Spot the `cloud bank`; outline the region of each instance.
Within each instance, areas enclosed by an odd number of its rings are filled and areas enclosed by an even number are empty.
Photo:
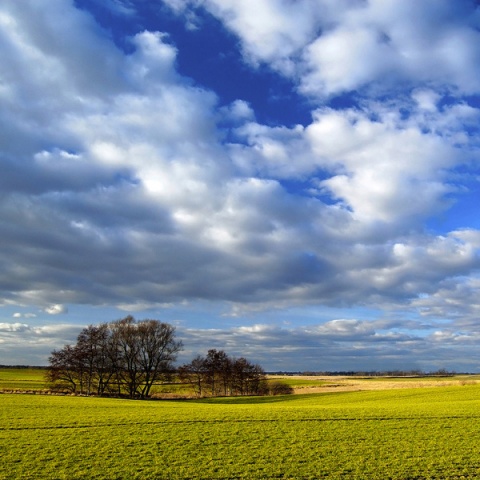
[[[344,326],[371,356],[382,360],[391,346],[399,357],[418,354],[418,362],[427,362],[448,348],[477,338],[480,229],[477,217],[480,60],[478,51],[480,12],[473,2],[393,0],[287,1],[164,0],[162,5],[192,28],[201,29],[204,16],[213,16],[237,39],[245,68],[258,73],[264,68],[289,81],[310,106],[311,122],[292,126],[258,123],[254,107],[240,98],[226,106],[215,92],[178,73],[178,51],[166,32],[143,30],[128,38],[128,51],[122,50],[88,10],[76,8],[75,2],[52,0],[44,4],[29,0],[0,5],[0,49],[3,67],[0,73],[1,166],[0,189],[0,305],[6,308],[37,308],[49,314],[66,313],[68,305],[145,309],[201,301],[224,304],[226,313],[236,318],[258,312],[295,308],[373,308],[389,319],[397,314],[419,325],[427,318],[430,326],[426,334],[409,336],[410,323],[401,334],[388,325],[370,335],[369,322],[318,324],[314,333],[322,350]],[[272,351],[297,348],[312,333],[304,326],[298,331],[274,330]],[[135,16],[135,3],[116,1],[108,4],[118,15]],[[240,325],[228,338],[244,340]],[[261,330],[248,332],[248,341],[261,338]],[[18,330],[24,324],[3,324]]]

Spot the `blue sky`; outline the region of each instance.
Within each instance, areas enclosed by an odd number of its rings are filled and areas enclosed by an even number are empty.
[[[403,369],[480,371],[480,302],[479,141],[480,97],[480,8],[471,0],[99,0],[4,1],[0,6],[0,114],[3,127],[0,133],[0,364],[46,364],[50,351],[74,340],[83,326],[125,317],[155,318],[174,324],[185,346],[180,362],[214,347],[257,361],[269,370],[370,370]]]

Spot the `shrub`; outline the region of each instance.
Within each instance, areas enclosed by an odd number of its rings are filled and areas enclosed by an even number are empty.
[[[285,383],[280,382],[276,381],[278,382],[273,382],[270,386],[270,394],[273,395],[287,395],[295,393],[294,392],[294,388],[289,385]]]

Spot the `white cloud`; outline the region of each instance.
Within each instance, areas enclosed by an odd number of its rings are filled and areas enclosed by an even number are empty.
[[[17,312],[12,315],[13,318],[24,318],[28,319],[31,318],[35,318],[37,315],[33,313],[21,313]]]
[[[225,26],[239,36],[242,41],[243,52],[246,59],[251,63],[256,64],[265,62],[271,64],[284,73],[293,74],[295,70],[294,60],[302,47],[314,38],[318,27],[317,23],[321,18],[328,22],[328,17],[334,15],[333,2],[327,0],[320,9],[317,1],[309,0],[304,0],[294,3],[281,0],[265,1],[248,0],[240,2],[232,0],[162,0],[175,11],[184,15],[186,11],[200,7],[207,9],[210,13],[221,19]],[[337,1],[339,8],[346,3]]]
[[[362,371],[392,369],[417,369],[432,371],[448,366],[450,370],[465,371],[478,371],[479,365],[478,356],[474,354],[478,334],[472,331],[460,334],[444,324],[442,330],[434,325],[426,327],[419,322],[399,322],[379,320],[369,321],[362,321],[354,319],[336,319],[323,325],[301,326],[286,328],[268,325],[256,325],[225,329],[180,329],[179,333],[182,337],[187,348],[182,357],[187,361],[195,354],[205,354],[209,348],[223,349],[233,356],[245,355],[268,370],[330,371],[345,370]],[[413,333],[398,328],[402,323],[412,329]],[[459,348],[463,351],[464,355],[458,355]],[[380,365],[378,358],[384,359]]]
[[[39,366],[48,364],[48,357],[54,349],[58,349],[68,343],[70,344],[74,342],[80,330],[78,325],[59,324],[53,325],[39,325],[33,326],[21,323],[0,323],[0,364],[5,365],[34,365]]]
[[[144,31],[133,36],[129,55],[118,49],[88,14],[58,0],[40,8],[37,2],[25,0],[21,5],[9,1],[0,7],[2,69],[0,76],[2,166],[0,220],[2,278],[0,304],[42,308],[51,315],[67,312],[66,304],[111,305],[128,310],[167,306],[189,299],[229,303],[233,317],[293,306],[321,304],[335,306],[364,304],[421,313],[427,319],[439,314],[459,322],[463,300],[471,301],[480,288],[475,280],[479,265],[480,234],[475,228],[437,234],[423,226],[433,216],[444,213],[466,188],[463,184],[478,158],[478,140],[469,133],[478,128],[479,109],[454,95],[478,90],[477,32],[472,29],[473,15],[468,5],[452,17],[449,2],[377,1],[268,2],[198,1],[240,37],[246,58],[255,66],[264,62],[296,82],[300,90],[322,102],[328,96],[359,88],[356,108],[313,108],[310,125],[269,127],[256,122],[254,107],[241,99],[220,108],[216,95],[181,77],[176,69],[177,51],[164,33]],[[388,334],[372,323],[339,318],[313,330],[316,337],[312,350],[335,339],[362,338],[371,343],[358,345],[362,353],[375,342],[398,342],[398,356],[410,338],[392,327]],[[228,335],[249,342],[274,338],[272,349],[295,348],[309,339],[305,331],[260,326],[239,328]],[[33,342],[51,331],[4,323],[4,330],[27,329]],[[389,90],[393,77],[407,81],[408,89],[397,97]],[[218,346],[229,339],[218,332]],[[176,1],[177,12],[190,5]],[[388,99],[375,99],[382,88]],[[59,332],[56,341],[72,335]],[[467,312],[471,322],[476,306]],[[294,345],[284,340],[292,334]]]
[[[293,3],[280,0],[265,0],[237,2],[230,0],[163,0],[179,14],[201,6],[217,17],[240,39],[246,59],[253,65],[265,63],[279,72],[299,81],[301,92],[319,98],[374,85],[385,93],[393,87],[393,81],[443,85],[468,93],[477,92],[480,86],[478,67],[480,56],[475,46],[479,42],[478,15],[474,5],[467,0],[452,2],[448,0],[374,0],[367,2],[352,0],[337,1],[325,0],[300,0]]]
[[[447,367],[452,370],[463,371],[478,371],[480,365],[474,352],[478,341],[478,332],[473,325],[460,331],[445,323],[425,325],[421,321],[336,319],[323,324],[283,327],[267,324],[240,325],[236,327],[211,329],[177,327],[177,334],[186,347],[180,356],[179,363],[188,362],[196,353],[205,354],[209,348],[223,349],[232,356],[245,356],[250,360],[259,363],[268,370],[309,370],[332,371],[338,370],[340,364],[342,370],[367,370],[416,368],[430,370]],[[35,326],[19,323],[0,323],[0,364],[18,364],[45,365],[48,356],[52,350],[60,348],[67,343],[73,343],[82,326],[62,324],[57,325],[47,324]],[[380,358],[384,359],[382,364],[377,363]],[[460,349],[464,354],[458,355]]]
[[[444,117],[435,133],[422,131],[422,119],[406,121],[393,117],[391,111],[378,112],[377,119],[371,119],[368,111],[323,109],[315,111],[313,122],[305,128],[300,126],[289,129],[282,127],[271,128],[250,122],[236,132],[245,143],[231,146],[232,155],[239,168],[252,175],[259,175],[281,179],[292,178],[318,177],[311,181],[311,186],[317,188],[319,194],[329,194],[353,212],[353,218],[364,224],[383,222],[400,226],[439,212],[449,206],[445,195],[456,191],[452,183],[448,182],[450,170],[463,162],[464,153],[455,146],[458,137],[449,138],[449,133],[455,129],[455,119],[450,126]],[[435,125],[435,118],[430,120],[430,125]]]
[[[176,57],[176,50],[170,45],[164,42],[167,34],[145,31],[134,36],[132,40],[135,51],[128,59],[128,74],[137,82],[142,83],[147,82],[151,84],[158,82],[168,82],[174,80],[175,76],[174,64]]]
[[[64,314],[68,312],[67,306],[59,304],[55,304],[45,308],[44,311],[50,315],[55,315]]]
[[[433,112],[437,111],[437,104],[441,97],[439,93],[432,90],[426,89],[419,89],[412,92],[412,98],[417,102],[420,109]]]
[[[362,322],[357,320],[345,319],[335,319],[327,322],[315,329],[315,333],[336,337],[349,337],[358,341],[361,336],[370,336],[375,335],[375,329],[373,324],[369,322]]]
[[[304,55],[306,72],[301,83],[301,91],[307,94],[318,95],[328,95],[346,91],[350,91],[364,85],[373,79],[389,73],[393,67],[389,48],[381,39],[376,31],[366,28],[345,25],[323,35],[306,48]]]
[[[20,323],[0,323],[0,331],[5,332],[15,332],[24,331],[28,329],[28,325]]]

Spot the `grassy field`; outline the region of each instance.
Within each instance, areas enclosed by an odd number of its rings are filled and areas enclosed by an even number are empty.
[[[439,387],[465,385],[469,385],[480,383],[480,375],[468,375],[439,376],[390,377],[341,376],[316,376],[312,377],[298,376],[276,376],[270,379],[273,381],[279,380],[285,382],[293,387],[296,394],[303,393],[319,393],[347,391],[380,390],[409,388]]]
[[[41,390],[45,388],[45,379],[44,381],[45,370],[37,368],[0,368],[0,390]]]
[[[480,385],[456,383],[452,386],[326,393],[277,397],[252,397],[173,401],[140,401],[84,397],[0,394],[0,479],[265,479],[278,478],[289,479],[480,479]]]

